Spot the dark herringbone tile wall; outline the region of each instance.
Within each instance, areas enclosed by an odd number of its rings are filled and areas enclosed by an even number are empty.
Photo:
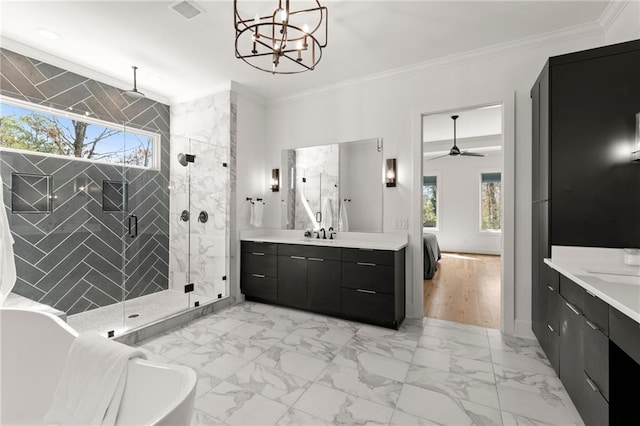
[[[36,104],[90,113],[93,117],[134,128],[161,134],[161,171],[121,167],[76,160],[5,151],[0,151],[0,170],[4,184],[2,192],[15,242],[16,263],[18,276],[14,292],[73,314],[168,288],[169,224],[169,106],[147,99],[132,100],[123,96],[121,90],[5,49],[0,49],[0,94]],[[50,175],[53,199],[49,212],[11,212],[11,185],[13,177],[24,188],[42,191],[43,185],[32,179],[22,179],[14,174]],[[128,212],[103,211],[102,193],[104,181],[120,182],[127,180]],[[129,214],[138,216],[138,236],[130,239],[126,227]],[[39,210],[31,204],[42,200],[32,193],[20,200],[23,209]]]

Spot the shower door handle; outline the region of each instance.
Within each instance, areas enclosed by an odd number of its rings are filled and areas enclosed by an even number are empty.
[[[138,235],[138,219],[136,215],[130,215],[128,219],[128,225],[129,237],[134,238]]]

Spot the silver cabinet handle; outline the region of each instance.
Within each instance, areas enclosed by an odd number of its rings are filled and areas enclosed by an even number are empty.
[[[374,291],[362,289],[357,289],[356,291],[363,293],[372,294],[376,294],[376,292]]]
[[[261,274],[252,274],[253,277],[260,278],[265,278],[265,275]]]
[[[581,314],[573,305],[568,302],[565,302],[566,306],[577,315],[581,315]]]
[[[593,329],[594,330],[599,330],[599,327],[595,325],[595,324],[588,320],[586,320],[587,325]]]
[[[300,260],[304,260],[307,258],[300,256],[290,256],[290,258]]]
[[[554,292],[556,291],[554,287],[550,285],[548,285],[548,289],[553,292]]]
[[[362,262],[357,262],[357,265],[366,266],[375,266],[373,267],[378,266],[374,263]]]
[[[588,384],[594,392],[599,392],[599,390],[598,388],[592,380],[587,376],[588,377],[585,377]]]
[[[325,259],[317,258],[316,258],[311,257],[307,259],[311,261],[316,261],[323,262],[324,260]]]
[[[550,331],[555,333],[555,332],[554,328],[550,325],[548,324],[547,326]]]
[[[253,255],[259,256],[263,256],[266,254],[264,253],[256,252],[252,252]]]

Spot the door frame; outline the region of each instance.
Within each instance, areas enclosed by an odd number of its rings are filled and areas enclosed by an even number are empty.
[[[413,156],[413,187],[414,193],[412,210],[414,219],[412,223],[411,235],[413,236],[413,275],[414,279],[413,306],[415,317],[424,317],[423,261],[422,224],[422,184],[423,166],[422,119],[424,115],[440,114],[463,109],[471,109],[489,105],[502,104],[502,136],[503,162],[502,166],[503,218],[501,241],[501,331],[506,334],[531,334],[524,330],[518,330],[515,317],[515,152],[515,121],[516,117],[515,104],[516,92],[508,91],[501,94],[470,98],[463,98],[456,101],[432,102],[412,111]]]

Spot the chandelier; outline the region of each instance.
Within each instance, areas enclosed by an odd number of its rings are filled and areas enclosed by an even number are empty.
[[[322,48],[326,47],[328,27],[327,18],[327,8],[320,5],[319,0],[295,0],[296,4],[307,4],[308,8],[293,10],[290,0],[277,0],[276,8],[265,6],[271,2],[241,1],[243,11],[238,10],[238,0],[234,0],[234,24],[236,32],[235,47],[236,56],[255,68],[274,74],[293,74],[313,70],[322,57]],[[247,13],[243,3],[259,9]]]

